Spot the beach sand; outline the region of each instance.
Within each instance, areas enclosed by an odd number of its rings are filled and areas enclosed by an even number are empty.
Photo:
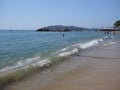
[[[120,43],[119,41],[115,43],[113,43],[105,44],[96,49],[92,50],[88,53],[88,52],[81,53],[80,55],[77,55],[48,69],[36,74],[26,79],[9,86],[4,90],[120,90]]]

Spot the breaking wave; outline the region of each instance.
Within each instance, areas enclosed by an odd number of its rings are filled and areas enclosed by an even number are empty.
[[[114,37],[105,36],[105,37],[97,39],[92,40],[84,43],[77,43],[73,45],[63,48],[54,52],[52,52],[53,54],[52,58],[53,57],[55,57],[56,60],[56,58],[67,57],[73,55],[81,51],[82,50],[83,50],[96,46],[101,42],[102,42],[106,39],[108,38],[112,38]],[[32,58],[26,58],[28,59],[18,61],[15,65],[4,68],[0,70],[0,74],[2,72],[9,71],[13,71],[13,70],[15,71],[21,69],[25,69],[29,67],[30,66],[36,67],[40,67],[49,66],[51,64],[52,64],[51,56],[46,58],[47,57],[42,58],[44,57],[41,58],[40,56],[36,56]]]
[[[62,49],[58,52],[56,53],[60,53],[58,55],[58,57],[66,57],[74,54],[79,52],[80,50],[84,50],[92,47],[97,45],[101,42],[105,40],[105,39],[109,37],[104,37],[106,38],[96,39],[83,43],[78,43],[74,45],[67,47],[66,47]]]
[[[25,59],[23,62],[23,60],[19,61],[13,66],[11,66],[1,69],[0,72],[9,71],[13,71],[14,70],[15,71],[21,69],[25,69],[29,67],[30,66],[34,66],[35,67],[36,66],[41,67],[46,66],[50,66],[48,65],[52,62],[50,60],[46,58],[47,59],[41,59],[40,57],[36,56],[37,57]]]

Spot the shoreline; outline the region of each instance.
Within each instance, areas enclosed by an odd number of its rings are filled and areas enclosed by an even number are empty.
[[[73,57],[68,60],[66,60],[57,65],[54,66],[48,69],[34,75],[28,78],[16,83],[9,86],[4,90],[8,90],[49,90],[95,90],[99,89],[106,90],[114,90],[112,89],[119,90],[120,88],[120,66],[120,55],[119,57],[120,49],[120,45],[119,47],[120,41],[115,42],[117,43],[112,43],[104,45],[104,46],[94,50],[91,50],[90,53],[86,52],[80,54],[80,55]]]

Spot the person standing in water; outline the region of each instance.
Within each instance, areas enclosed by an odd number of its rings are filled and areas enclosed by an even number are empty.
[[[62,36],[64,37],[64,33]]]

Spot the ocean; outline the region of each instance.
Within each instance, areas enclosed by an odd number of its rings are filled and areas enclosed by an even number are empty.
[[[101,32],[90,31],[80,32],[37,32],[33,30],[0,30],[0,73],[6,72],[9,71],[9,72],[18,70],[22,69],[26,69],[30,66],[39,67],[48,66],[52,63],[58,60],[62,60],[64,58],[72,57],[91,48],[97,47],[101,44],[105,42],[106,40],[110,40],[114,38],[114,35],[110,34],[107,35]]]

